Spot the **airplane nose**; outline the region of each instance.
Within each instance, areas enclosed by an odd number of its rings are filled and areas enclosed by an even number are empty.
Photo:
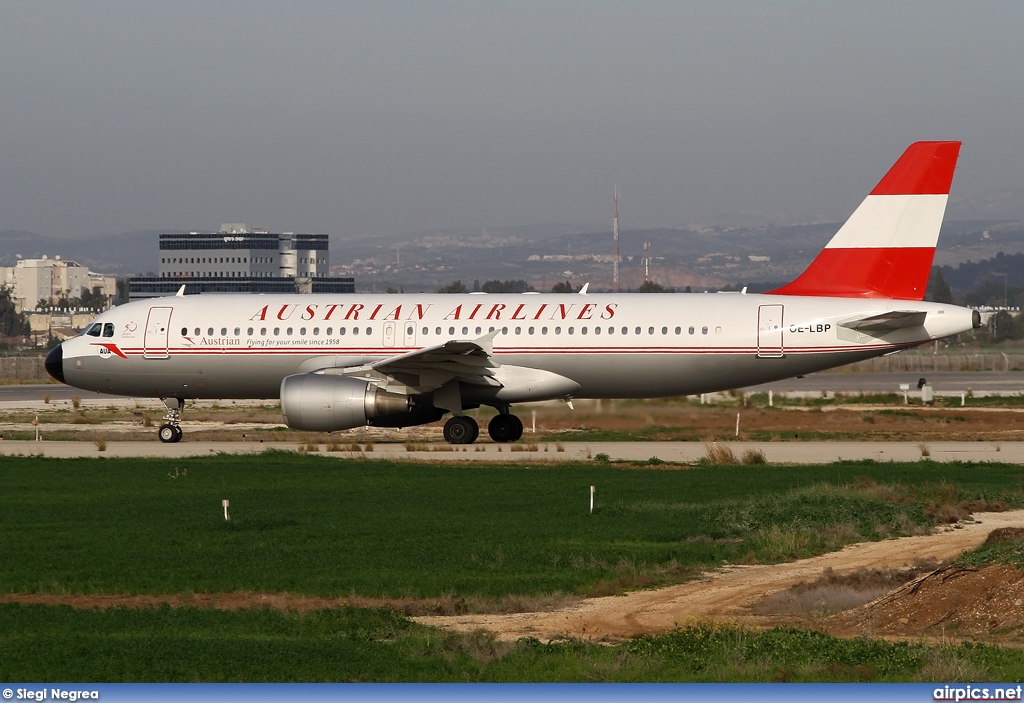
[[[51,350],[46,357],[44,364],[46,370],[50,376],[62,383],[65,383],[63,368],[63,354],[62,345],[59,344]]]

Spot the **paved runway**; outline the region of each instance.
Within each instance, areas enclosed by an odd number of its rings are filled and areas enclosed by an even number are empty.
[[[933,373],[903,372],[854,373],[826,372],[809,375],[803,378],[792,378],[740,389],[746,392],[807,393],[829,392],[833,393],[880,392],[898,393],[900,384],[910,384],[915,390],[919,379],[924,377],[937,393],[959,394],[971,389],[974,395],[1003,394],[1024,394],[1024,372],[1002,371],[983,372],[937,372]],[[77,396],[86,404],[108,402],[121,397],[85,391],[58,384],[0,386],[0,406],[21,402],[42,402],[47,395],[53,401],[68,401]]]
[[[491,462],[545,462],[614,460],[643,461],[654,459],[669,462],[694,463],[706,455],[705,445],[698,442],[561,442],[532,444],[502,445],[487,443],[455,447],[442,443],[417,443],[411,452],[402,443],[378,443],[362,451],[326,451],[325,445],[320,445],[320,455],[343,458],[407,459],[436,462],[486,461]],[[1024,463],[1024,442],[942,442],[926,443],[904,442],[723,442],[739,459],[747,449],[760,449],[769,463],[818,464],[843,460],[916,461],[926,458],[935,461],[982,461]],[[183,441],[177,444],[163,444],[155,439],[151,441],[108,441],[103,452],[92,442],[0,441],[0,456],[42,456],[60,458],[85,457],[173,457],[206,456],[219,453],[237,454],[242,453],[262,454],[272,450],[299,451],[301,444],[286,442],[237,442]]]

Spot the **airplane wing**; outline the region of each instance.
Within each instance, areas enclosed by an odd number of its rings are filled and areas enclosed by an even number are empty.
[[[412,351],[362,366],[331,369],[325,369],[323,373],[365,378],[389,386],[400,384],[407,387],[410,392],[422,393],[437,389],[453,379],[473,385],[500,386],[500,382],[494,378],[494,370],[499,366],[492,361],[493,340],[499,331],[496,330],[475,340],[451,340],[442,344]]]
[[[906,311],[893,311],[867,316],[862,316],[838,322],[838,326],[863,332],[886,332],[904,328],[917,327],[923,325],[926,317],[926,312],[908,310]]]

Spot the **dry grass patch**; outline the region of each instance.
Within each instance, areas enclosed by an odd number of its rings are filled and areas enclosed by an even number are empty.
[[[739,463],[732,449],[723,443],[721,444],[716,441],[706,441],[704,444],[706,456],[702,461],[712,465],[734,465]]]

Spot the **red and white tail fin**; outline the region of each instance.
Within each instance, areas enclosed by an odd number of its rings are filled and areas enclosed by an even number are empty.
[[[916,142],[909,147],[805,271],[794,281],[769,293],[783,295],[881,298],[923,300],[961,142]]]

